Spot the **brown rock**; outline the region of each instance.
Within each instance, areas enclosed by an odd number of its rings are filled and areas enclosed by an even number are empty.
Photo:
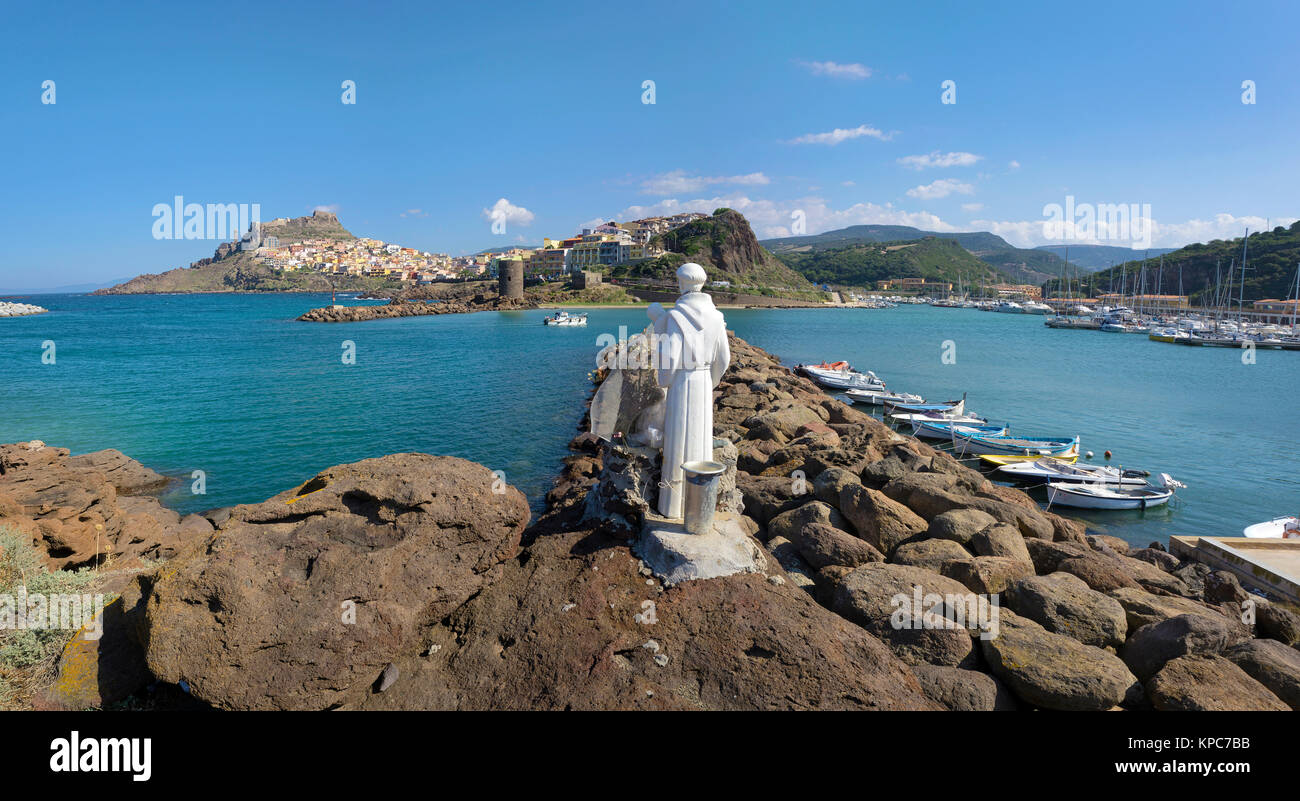
[[[216,707],[246,709],[326,709],[369,687],[392,659],[415,651],[422,627],[444,618],[482,588],[516,550],[530,510],[518,490],[493,491],[495,476],[485,468],[456,458],[401,453],[327,469],[301,487],[257,505],[237,507],[228,522],[200,549],[188,550],[154,575],[142,576],[136,589],[144,604],[141,637],[151,673],[165,682],[188,681],[194,696]],[[130,591],[123,602],[133,605]]]
[[[796,533],[796,538],[793,542],[806,561],[816,570],[832,565],[855,567],[872,562],[884,562],[884,556],[869,543],[842,530],[823,523],[813,523],[805,526]]]
[[[1007,557],[991,556],[976,556],[978,557],[950,561],[945,566],[942,573],[960,582],[974,592],[986,594],[997,594],[1003,592],[1016,581],[1029,576],[1033,576],[1033,567],[1029,562]]]
[[[859,485],[850,485],[843,488],[840,495],[840,509],[859,535],[888,556],[901,543],[927,530],[929,524],[902,504],[895,501],[882,492]]]
[[[1166,711],[1286,711],[1290,708],[1266,687],[1230,661],[1218,656],[1187,655],[1171,660],[1146,685],[1147,695],[1157,710]]]

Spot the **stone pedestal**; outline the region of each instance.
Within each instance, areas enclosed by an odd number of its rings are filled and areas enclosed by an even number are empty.
[[[761,548],[746,532],[737,515],[727,512],[718,512],[710,532],[698,536],[686,532],[681,521],[667,519],[651,514],[647,515],[636,544],[636,552],[657,577],[670,585],[689,580],[713,578],[746,572],[766,572],[766,561]]]

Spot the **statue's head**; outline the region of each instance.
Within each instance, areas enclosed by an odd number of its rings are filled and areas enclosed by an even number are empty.
[[[705,271],[698,263],[687,263],[679,267],[676,273],[680,291],[684,293],[701,291],[707,278]]]

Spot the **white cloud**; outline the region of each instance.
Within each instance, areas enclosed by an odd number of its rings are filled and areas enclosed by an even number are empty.
[[[416,208],[412,209],[409,209],[399,214],[400,218],[415,217],[427,217],[429,214],[421,209]]]
[[[821,61],[807,62],[799,61],[800,65],[814,74],[824,76],[854,80],[868,79],[873,73],[872,69],[859,63],[850,63],[842,64],[831,61]]]
[[[982,210],[984,205],[983,203],[965,203],[960,207],[965,211],[970,212],[974,212]]]
[[[910,197],[921,199],[939,199],[955,193],[970,195],[974,190],[971,184],[961,182],[954,179],[939,179],[929,184],[918,186],[908,190],[906,194]]]
[[[960,231],[930,212],[910,212],[895,208],[892,204],[858,203],[842,209],[833,208],[822,198],[813,196],[780,202],[750,198],[742,194],[685,200],[666,199],[651,205],[629,207],[611,218],[599,218],[602,222],[608,219],[624,220],[692,211],[710,213],[718,207],[732,208],[745,216],[760,238],[788,236],[792,211],[803,211],[809,234],[860,224],[906,225],[933,231]]]
[[[501,219],[508,223],[526,226],[532,223],[535,218],[534,214],[526,208],[512,204],[504,197],[497,200],[491,209],[483,208],[482,213],[483,217],[490,221]]]
[[[1020,168],[1021,164],[1015,160],[1011,160],[1008,164],[1009,169],[1016,170]]]
[[[842,181],[840,185],[847,187],[852,187],[856,185],[854,181],[850,180]]]
[[[889,141],[893,137],[895,132],[886,133],[878,129],[864,124],[852,129],[843,129],[837,128],[829,132],[805,134],[789,140],[788,144],[815,144],[836,145],[845,141],[862,137],[870,137],[885,141]]]
[[[641,192],[645,194],[662,195],[680,194],[700,191],[711,185],[727,184],[734,185],[767,185],[771,180],[761,172],[731,176],[697,176],[687,174],[684,170],[678,169],[649,178],[641,183]]]
[[[933,151],[929,154],[908,156],[898,159],[899,163],[908,168],[918,170],[937,167],[942,168],[973,165],[984,157],[967,152],[954,152],[942,153],[938,151]]]
[[[1153,219],[1139,218],[1137,225],[1130,221],[1129,231],[1109,231],[1104,221],[1096,220],[1092,237],[1084,238],[1072,235],[1062,239],[1048,235],[1044,225],[1046,219],[1022,221],[975,220],[970,223],[973,227],[997,234],[1018,247],[1033,247],[1045,244],[1095,244],[1125,246],[1132,245],[1139,237],[1131,235],[1144,233],[1146,224],[1151,226],[1150,247],[1181,247],[1188,244],[1240,237],[1248,226],[1253,231],[1261,230],[1265,224],[1288,226],[1295,222],[1295,218],[1267,218],[1256,216],[1236,216],[1229,213],[1219,213],[1208,219],[1193,219],[1180,222],[1163,223]]]
[[[318,211],[333,213],[337,214],[340,209],[339,204],[330,204],[326,205],[320,205],[314,206],[312,210],[313,212]]]

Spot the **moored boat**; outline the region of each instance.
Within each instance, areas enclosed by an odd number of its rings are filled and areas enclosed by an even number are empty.
[[[1000,466],[996,472],[1000,476],[1027,483],[1038,484],[1054,482],[1069,484],[1097,484],[1106,486],[1137,487],[1147,486],[1148,472],[1098,465],[1079,465],[1047,457]]]
[[[884,391],[885,383],[871,371],[863,373],[855,370],[845,361],[830,363],[823,363],[819,365],[798,365],[794,370],[807,376],[823,387],[842,390],[855,389]]]
[[[963,453],[1005,455],[1033,455],[1052,456],[1078,454],[1079,437],[990,435],[966,434],[954,429],[951,433],[954,447]]]
[[[1004,435],[1008,433],[1007,425],[962,423],[951,420],[935,419],[914,419],[909,421],[913,431],[913,435],[919,438],[939,440],[950,440],[954,429],[963,433],[973,433],[989,435]]]
[[[875,390],[847,389],[844,394],[853,402],[875,405],[913,403],[924,403],[924,397],[907,393],[892,393],[886,390]]]
[[[1243,536],[1250,538],[1300,538],[1300,517],[1294,516],[1285,516],[1248,526],[1243,529]]]
[[[1143,509],[1166,504],[1174,494],[1175,487],[1186,486],[1161,473],[1162,485],[1133,488],[1106,486],[1094,484],[1069,484],[1061,482],[1048,482],[1048,506],[1057,505],[1079,508],[1116,510],[1123,509]]]
[[[1073,463],[1077,461],[1078,457],[1077,453],[1064,456],[1044,456],[1039,454],[1023,455],[1005,455],[979,454],[978,457],[982,463],[986,465],[999,466],[1039,460],[1048,458],[1063,462]]]

